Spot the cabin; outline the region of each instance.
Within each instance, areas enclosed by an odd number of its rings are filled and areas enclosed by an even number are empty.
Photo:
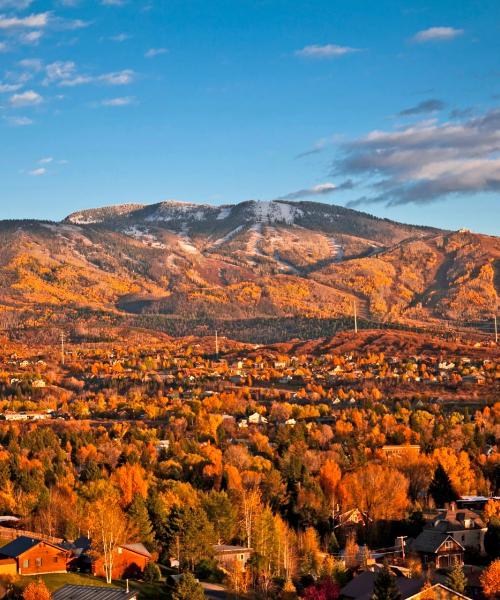
[[[418,554],[424,567],[433,566],[437,569],[451,569],[455,564],[464,565],[464,547],[451,536],[451,535],[430,529],[424,529],[418,537],[409,545],[410,551]]]
[[[435,584],[430,586],[426,586],[418,593],[405,599],[408,600],[429,600],[430,597],[434,600],[471,600],[468,596],[459,593],[440,583]]]
[[[60,546],[44,540],[36,539],[25,536],[19,536],[19,537],[0,548],[0,562],[3,562],[3,568],[11,568],[6,565],[13,565],[10,561],[14,560],[16,564],[16,570],[18,575],[33,575],[55,573],[66,573],[70,552]]]
[[[218,544],[214,546],[214,551],[215,557],[220,568],[227,571],[232,568],[235,564],[239,564],[242,568],[244,570],[253,553],[253,549],[241,546],[227,545]]]
[[[118,546],[114,552],[112,574],[112,579],[116,579],[137,578],[142,575],[147,565],[152,559],[151,555],[142,543],[132,543]],[[92,572],[94,576],[105,577],[104,561],[101,557],[92,562]]]

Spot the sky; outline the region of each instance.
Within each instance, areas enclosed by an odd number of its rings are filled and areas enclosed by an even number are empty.
[[[0,218],[40,218],[57,220],[76,210],[121,203],[153,203],[169,199],[214,204],[285,198],[341,204],[394,220],[500,235],[500,2],[491,0],[209,0],[0,0]]]

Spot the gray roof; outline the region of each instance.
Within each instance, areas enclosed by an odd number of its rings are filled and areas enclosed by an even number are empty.
[[[374,582],[378,574],[370,571],[365,571],[354,577],[346,586],[341,589],[341,595],[350,598],[357,600],[369,600],[373,592]],[[412,579],[405,577],[395,577],[395,583],[402,596],[403,600],[419,592],[422,588],[424,584],[424,579]]]
[[[51,543],[44,540],[31,538],[26,536],[19,536],[4,546],[0,548],[0,555],[6,556],[14,558],[17,557],[25,552],[30,549],[41,543],[45,543],[56,547],[55,544],[51,544]]]
[[[144,556],[148,558],[152,558],[150,553],[142,543],[131,543],[129,544],[123,544],[121,547],[129,550],[136,553]]]
[[[411,549],[418,552],[435,553],[443,543],[445,540],[449,539],[455,542],[462,548],[462,546],[446,533],[445,533],[431,529],[424,529],[414,541],[411,547]]]
[[[117,588],[99,587],[67,584],[52,594],[53,600],[136,600],[138,596],[138,591],[133,591],[127,592],[123,589]]]

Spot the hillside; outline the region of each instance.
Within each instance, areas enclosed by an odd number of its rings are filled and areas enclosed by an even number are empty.
[[[339,318],[352,315],[354,300],[361,319],[423,323],[442,318],[463,321],[491,319],[500,294],[500,239],[468,232],[451,232],[402,224],[338,206],[307,202],[246,202],[234,205],[214,206],[169,202],[146,206],[136,204],[82,211],[68,216],[63,222],[0,221],[0,315],[35,308],[36,318],[53,320],[65,315],[97,313],[116,319],[128,314],[163,315],[172,319],[229,319],[237,321],[294,317],[322,319]]]

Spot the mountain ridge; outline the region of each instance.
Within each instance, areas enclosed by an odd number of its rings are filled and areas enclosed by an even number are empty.
[[[278,200],[245,202],[220,206],[167,201],[150,205],[128,204],[76,211],[58,223],[35,221],[0,222],[0,311],[35,309],[36,318],[72,314],[84,309],[117,317],[129,314],[163,315],[173,319],[207,319],[340,318],[352,314],[354,302],[361,317],[398,323],[422,323],[444,319],[463,320],[491,318],[500,296],[500,238],[463,231],[455,232],[424,226],[407,225],[337,205],[302,201]]]

